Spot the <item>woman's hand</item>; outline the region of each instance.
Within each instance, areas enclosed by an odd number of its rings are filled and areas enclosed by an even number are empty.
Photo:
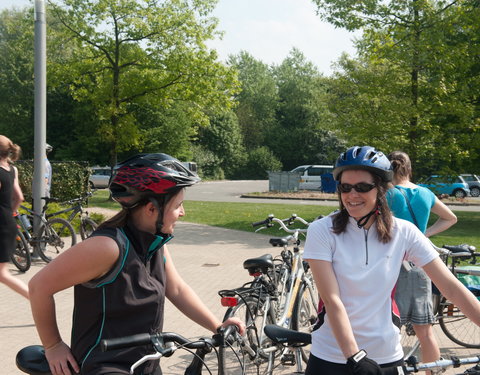
[[[233,325],[237,326],[239,331],[240,335],[244,335],[246,327],[244,322],[238,318],[234,317],[231,317],[224,321],[219,328],[223,328],[229,325]]]
[[[45,355],[48,361],[52,375],[73,375],[72,368],[75,373],[79,373],[80,370],[78,365],[70,350],[69,346],[62,341],[61,341],[49,348],[45,348]]]

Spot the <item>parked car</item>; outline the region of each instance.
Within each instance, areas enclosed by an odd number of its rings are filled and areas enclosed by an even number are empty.
[[[480,195],[480,179],[477,175],[473,174],[461,174],[461,176],[467,183],[469,187],[471,196],[474,197],[479,197]]]
[[[109,182],[111,174],[111,168],[107,166],[103,167],[96,166],[92,167],[92,174],[90,175],[89,182],[91,188],[93,189],[104,188],[108,187]]]
[[[289,172],[297,172],[301,173],[299,184],[299,190],[321,190],[321,175],[328,173],[332,173],[334,167],[330,165],[302,165],[297,167]]]
[[[436,195],[447,194],[459,198],[463,198],[470,194],[469,186],[461,176],[448,176],[432,175],[417,185],[421,186],[426,187],[433,191]]]

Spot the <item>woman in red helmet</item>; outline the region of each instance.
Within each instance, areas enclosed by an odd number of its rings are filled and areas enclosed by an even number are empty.
[[[101,225],[99,229],[88,239],[76,245],[59,256],[40,271],[30,282],[31,303],[34,319],[53,375],[71,375],[70,367],[84,375],[111,374],[128,374],[130,365],[149,352],[148,346],[101,352],[99,345],[100,340],[145,332],[162,332],[165,297],[190,318],[214,333],[222,324],[205,306],[194,292],[178,274],[165,244],[171,239],[176,221],[184,214],[183,204],[184,188],[192,185],[200,180],[177,160],[165,154],[140,154],[121,163],[117,167],[109,187],[113,198],[122,205],[122,210],[115,216]],[[63,342],[59,332],[55,316],[54,294],[74,285],[74,309],[71,348]],[[139,374],[161,374],[158,361],[150,361],[137,370]],[[234,323],[243,331],[243,323],[237,320],[229,320],[224,325]]]

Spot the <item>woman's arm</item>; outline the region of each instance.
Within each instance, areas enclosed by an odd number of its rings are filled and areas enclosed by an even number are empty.
[[[79,371],[78,366],[67,345],[63,343],[57,324],[55,307],[54,294],[60,291],[81,283],[97,278],[108,272],[119,256],[118,246],[114,240],[107,237],[94,237],[79,243],[60,255],[36,274],[29,283],[30,302],[33,316],[39,336],[46,351],[46,355],[53,373],[70,375],[67,362],[71,364],[74,370]]]
[[[219,327],[231,324],[235,324],[239,329],[240,334],[243,334],[245,330],[245,324],[236,318],[231,318],[227,320],[222,324],[205,305],[194,291],[180,276],[173,263],[172,259],[166,246],[164,246],[164,253],[166,261],[165,267],[167,279],[166,282],[166,296],[182,313],[195,322],[205,328],[215,333]]]
[[[321,298],[324,303],[335,338],[346,359],[357,353],[359,351],[347,313],[340,296],[338,284],[331,263],[327,261],[320,260],[308,259],[314,278],[318,290]]]
[[[423,267],[424,270],[445,297],[459,307],[462,312],[472,321],[480,327],[480,303],[474,295],[454,276],[440,259],[436,258]]]
[[[435,203],[431,210],[435,214],[439,217],[435,223],[428,228],[425,233],[426,237],[430,237],[441,232],[445,231],[457,222],[457,218],[455,214],[443,203],[437,198],[435,198]]]
[[[24,201],[24,197],[21,189],[19,184],[18,175],[18,169],[15,167],[13,167],[15,172],[15,176],[13,186],[13,193],[12,200],[13,198],[12,206],[13,212],[17,212],[19,208],[21,203]]]

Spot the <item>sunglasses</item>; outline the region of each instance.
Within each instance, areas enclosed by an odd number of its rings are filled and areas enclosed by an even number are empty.
[[[359,193],[366,193],[370,191],[376,187],[376,185],[374,184],[365,183],[361,182],[363,183],[358,183],[353,185],[345,183],[343,183],[339,184],[337,188],[339,192],[344,193],[350,193],[352,189]]]

